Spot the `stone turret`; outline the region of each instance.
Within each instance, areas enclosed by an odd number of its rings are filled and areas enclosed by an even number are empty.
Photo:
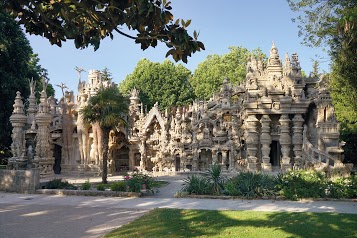
[[[24,106],[22,101],[20,92],[17,91],[15,101],[13,106],[14,108],[13,112],[10,118],[11,123],[13,128],[12,133],[12,140],[11,149],[13,157],[9,159],[8,168],[11,169],[25,169],[27,164],[27,157],[25,157],[26,150],[25,145],[25,135],[23,129],[27,120],[27,119],[24,113]]]
[[[36,142],[36,150],[35,148],[36,153],[34,159],[34,163],[36,168],[40,169],[40,175],[43,176],[53,175],[54,173],[53,169],[54,161],[53,154],[50,143],[50,135],[49,126],[52,120],[52,117],[49,110],[49,105],[47,101],[47,97],[46,90],[48,82],[43,79],[43,90],[41,93],[39,108],[35,118],[36,123],[38,126]]]

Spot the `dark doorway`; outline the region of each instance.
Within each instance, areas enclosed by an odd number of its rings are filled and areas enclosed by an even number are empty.
[[[279,141],[277,141],[273,140],[271,144],[270,157],[270,162],[272,165],[273,166],[280,166],[280,145]]]
[[[121,149],[115,150],[114,151],[113,157],[115,161],[116,172],[124,171],[128,171],[129,169],[129,149],[126,147],[122,147]]]
[[[53,152],[55,160],[54,162],[53,169],[55,174],[60,174],[61,172],[61,163],[62,147],[56,144],[55,144],[54,148],[54,152]]]
[[[175,168],[176,170],[174,171],[180,171],[180,157],[177,155],[175,159]]]
[[[217,157],[218,164],[222,164],[222,153],[220,152],[218,152]]]

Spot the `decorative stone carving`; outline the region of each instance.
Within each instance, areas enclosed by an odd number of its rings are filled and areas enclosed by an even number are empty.
[[[25,157],[26,152],[25,141],[25,133],[23,129],[27,119],[24,113],[24,106],[22,101],[20,92],[17,91],[15,101],[13,107],[14,108],[13,113],[10,118],[11,123],[13,128],[12,133],[12,145],[11,143],[12,158],[10,158],[8,165],[8,169],[25,169],[26,167],[27,157]]]
[[[36,150],[35,148],[36,153],[34,159],[34,163],[36,167],[40,170],[40,175],[42,176],[53,175],[54,173],[53,169],[54,161],[53,154],[50,143],[50,137],[49,126],[52,118],[49,112],[49,106],[47,100],[46,89],[48,82],[45,80],[43,80],[43,90],[41,93],[39,108],[35,118],[38,128],[36,138]]]
[[[303,168],[303,163],[304,163],[302,154],[303,134],[303,129],[302,125],[304,121],[304,120],[301,115],[302,114],[296,114],[293,119],[293,134],[292,139],[294,155],[295,155],[294,160],[294,169],[299,169]]]
[[[217,163],[229,171],[242,170],[278,171],[278,165],[283,173],[292,167],[297,169],[306,165],[323,163],[330,171],[342,169],[342,145],[338,142],[339,126],[334,115],[332,101],[325,84],[312,77],[303,79],[297,53],[293,54],[291,60],[286,53],[283,66],[276,46],[273,42],[267,64],[251,55],[247,64],[246,81],[238,85],[232,85],[226,77],[221,88],[208,101],[196,100],[191,105],[179,106],[161,111],[157,103],[149,111],[139,98],[139,91],[134,88],[129,95],[130,102],[126,128],[115,128],[110,135],[109,151],[112,165],[109,169],[113,175],[123,169],[170,173],[176,171],[187,171],[208,170],[212,164]],[[95,95],[100,87],[114,86],[111,81],[103,81],[99,71],[90,69],[87,82],[79,80],[77,102],[71,92],[66,93],[60,104],[53,98],[47,100],[46,95],[41,92],[41,102],[37,109],[34,93],[35,87],[34,81],[30,81],[30,94],[27,121],[19,100],[10,121],[14,125],[12,147],[15,158],[34,157],[34,164],[41,169],[42,176],[52,172],[54,145],[62,146],[62,172],[68,173],[74,170],[85,170],[98,173],[102,162],[102,134],[98,125],[84,123],[80,112],[91,96]],[[36,145],[30,140],[36,137]],[[51,131],[47,128],[51,122]],[[45,87],[49,82],[43,81]],[[301,129],[306,125],[306,131]]]
[[[290,120],[288,115],[287,114],[283,114],[279,120],[281,133],[279,143],[280,141],[282,157],[281,159],[282,165],[282,171],[284,172],[290,169],[291,167],[290,148],[291,144],[290,127]]]

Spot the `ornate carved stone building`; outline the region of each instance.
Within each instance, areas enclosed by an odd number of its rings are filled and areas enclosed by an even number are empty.
[[[227,78],[220,89],[209,101],[196,101],[189,105],[161,111],[157,104],[147,112],[138,97],[139,92],[135,89],[131,92],[130,99],[129,113],[127,117],[128,127],[114,129],[110,135],[109,156],[109,174],[126,170],[167,171],[205,171],[213,164],[221,164],[223,169],[230,171],[244,170],[257,171],[285,171],[293,168],[297,169],[309,166],[320,167],[327,170],[348,171],[348,167],[342,164],[343,150],[339,141],[339,125],[335,117],[331,98],[328,91],[319,85],[320,79],[302,76],[300,64],[296,52],[290,58],[287,53],[282,63],[276,47],[273,43],[266,65],[262,60],[251,57],[247,65],[246,80],[239,85],[232,85]],[[102,149],[100,128],[96,125],[88,125],[84,124],[79,111],[100,86],[112,86],[111,81],[102,81],[100,71],[89,71],[88,83],[79,81],[77,99],[75,103],[73,92],[66,92],[58,105],[51,99],[45,100],[45,94],[41,98],[41,103],[37,106],[30,103],[27,117],[23,111],[23,106],[19,94],[16,98],[11,121],[14,127],[13,136],[13,150],[12,167],[23,167],[27,162],[43,169],[43,175],[50,173],[48,166],[54,165],[54,172],[89,171],[99,171],[101,164],[101,155]],[[25,134],[21,133],[21,128],[26,128]],[[51,146],[51,157],[47,152]],[[40,166],[44,163],[46,168]]]

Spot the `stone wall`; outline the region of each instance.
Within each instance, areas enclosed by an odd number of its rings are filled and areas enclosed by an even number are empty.
[[[39,170],[0,170],[0,190],[3,191],[9,192],[24,193],[35,193],[36,189],[40,188],[39,187]]]

